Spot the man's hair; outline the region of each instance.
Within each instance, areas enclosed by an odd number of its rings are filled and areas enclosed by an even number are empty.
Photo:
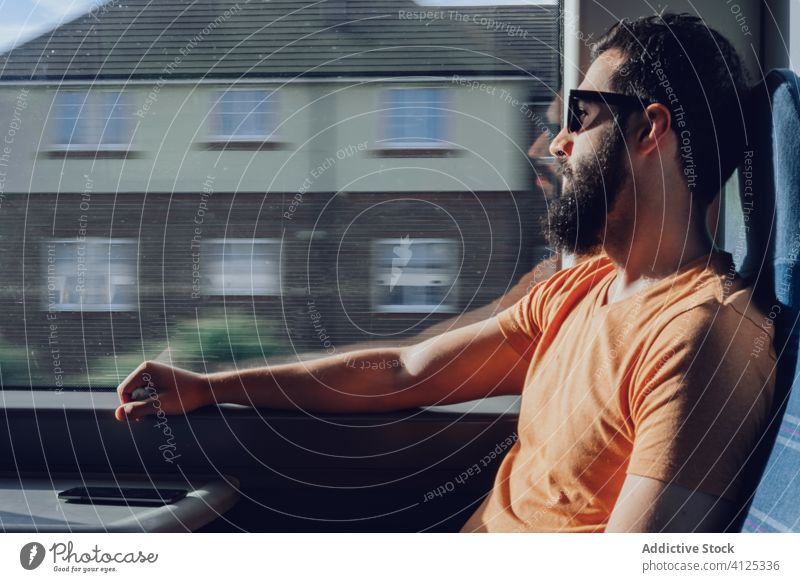
[[[744,105],[748,89],[748,81],[737,52],[728,40],[705,24],[700,18],[687,14],[666,14],[623,20],[614,25],[592,48],[592,60],[607,50],[618,49],[625,58],[610,80],[612,91],[635,96],[646,102],[660,102],[672,111],[671,125],[678,139],[678,154],[687,186],[696,200],[706,205],[710,203],[742,159],[744,147]]]

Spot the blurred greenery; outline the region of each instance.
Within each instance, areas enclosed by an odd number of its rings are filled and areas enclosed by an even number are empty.
[[[282,352],[282,344],[278,340],[274,324],[270,322],[256,322],[253,315],[217,311],[196,319],[178,321],[170,327],[167,340],[158,342],[145,342],[142,348],[134,351],[96,359],[91,362],[89,368],[92,386],[115,386],[145,359],[153,359],[198,372],[210,372],[228,369],[249,367],[266,364],[265,359]],[[72,384],[86,385],[87,377],[73,379]]]

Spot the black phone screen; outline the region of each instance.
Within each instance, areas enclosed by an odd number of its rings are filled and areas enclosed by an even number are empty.
[[[73,502],[102,503],[152,504],[162,505],[175,502],[187,495],[187,490],[183,489],[153,488],[123,487],[105,487],[91,486],[89,487],[77,487],[60,492],[58,498]]]

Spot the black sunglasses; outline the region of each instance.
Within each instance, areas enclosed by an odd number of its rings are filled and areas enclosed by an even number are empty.
[[[568,103],[568,110],[567,129],[570,133],[574,133],[582,129],[581,110],[578,103],[581,101],[601,102],[605,104],[632,109],[640,109],[652,104],[649,102],[645,102],[635,96],[627,95],[618,93],[584,90],[571,90],[569,94]]]

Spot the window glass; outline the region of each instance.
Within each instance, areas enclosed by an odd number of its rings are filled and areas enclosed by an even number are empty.
[[[136,310],[136,250],[135,241],[92,238],[80,240],[53,240],[46,244],[47,286],[47,311],[125,311]]]
[[[130,146],[132,135],[132,114],[128,94],[120,91],[64,91],[57,93],[54,106],[54,128],[53,145],[57,147],[80,149],[97,149],[124,148]]]
[[[409,237],[398,239],[384,239],[375,241],[373,249],[374,263],[374,284],[373,307],[378,312],[430,313],[435,312],[455,312],[457,304],[457,290],[455,286],[459,267],[459,258],[455,241],[423,239],[414,240]]]
[[[13,34],[0,38],[0,285],[0,379],[4,388],[112,390],[143,359],[157,359],[198,371],[283,363],[382,345],[409,345],[432,333],[486,318],[554,270],[539,223],[559,185],[547,146],[560,117],[559,8],[556,2],[459,5],[432,0],[423,5],[409,0],[313,2],[165,2],[99,2],[15,43]]]
[[[86,97],[85,93],[72,91],[58,94],[53,117],[56,129],[53,141],[54,145],[60,145],[67,146],[74,143],[87,143],[90,139],[85,135],[88,129],[85,122],[80,122]]]

